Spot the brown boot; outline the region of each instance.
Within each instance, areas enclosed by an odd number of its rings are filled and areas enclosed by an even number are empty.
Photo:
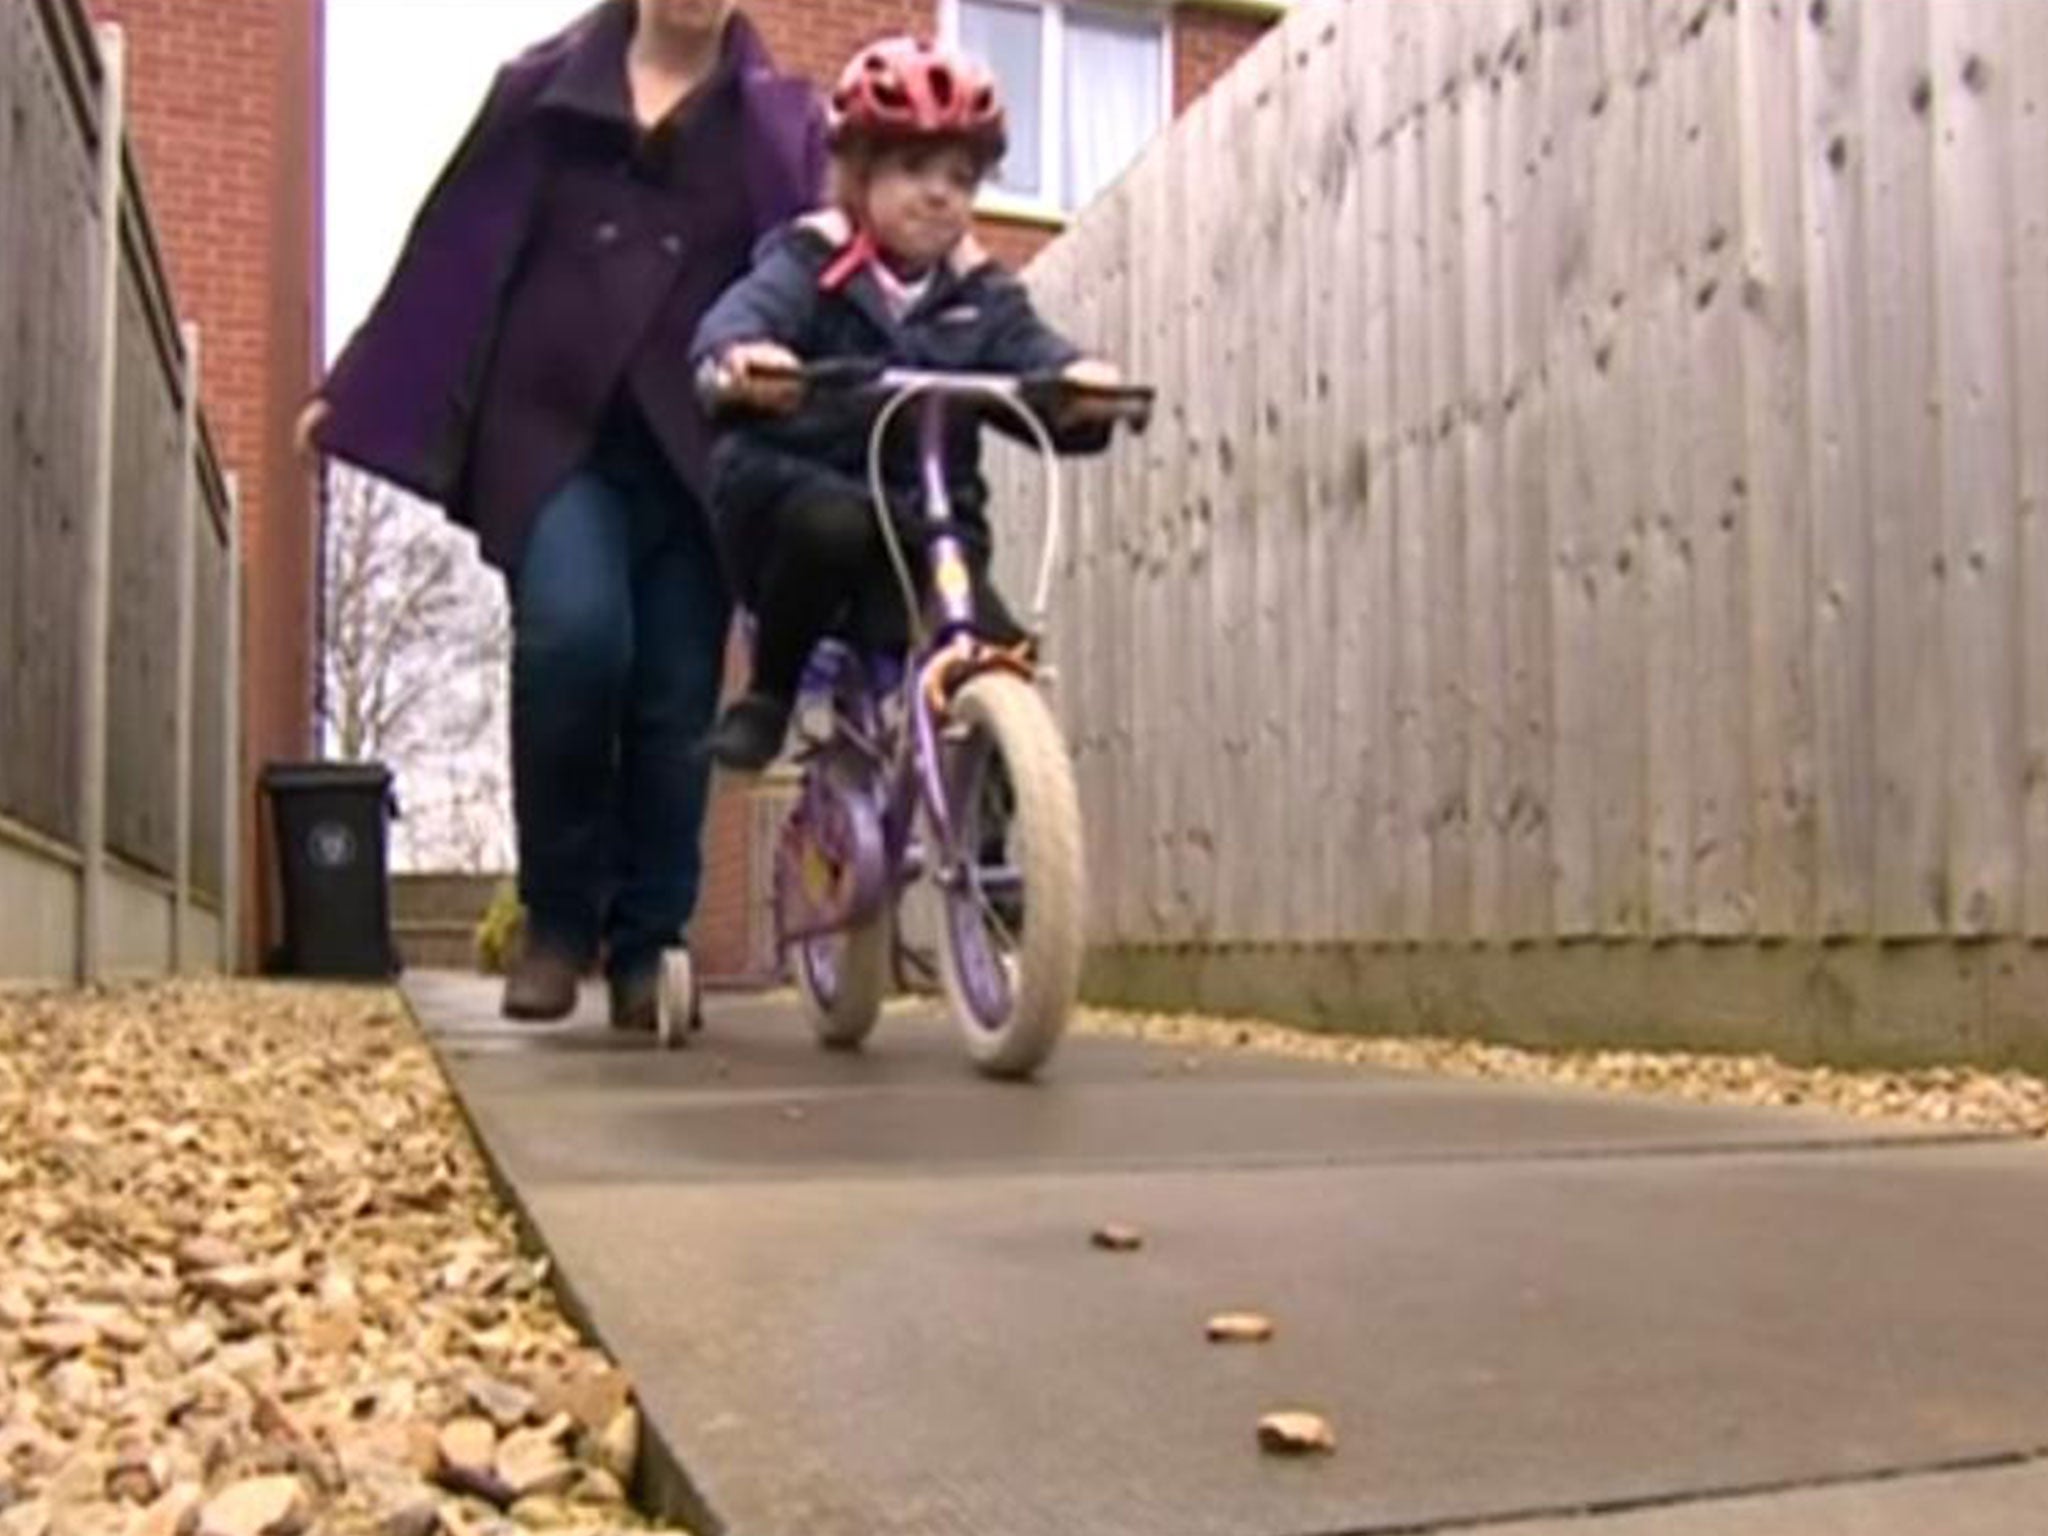
[[[559,1021],[573,1012],[577,1002],[581,967],[560,951],[538,946],[525,952],[507,976],[500,1010],[507,1019],[537,1022]]]

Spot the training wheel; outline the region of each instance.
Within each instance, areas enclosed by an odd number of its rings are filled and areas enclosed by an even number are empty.
[[[665,951],[662,957],[657,998],[657,1036],[660,1046],[665,1049],[679,1048],[684,1045],[697,1017],[696,981],[691,955],[687,949],[676,948]]]

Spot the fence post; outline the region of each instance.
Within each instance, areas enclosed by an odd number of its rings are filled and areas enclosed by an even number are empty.
[[[223,640],[220,679],[222,698],[221,841],[222,973],[231,976],[237,972],[242,885],[240,821],[242,780],[240,702],[242,634],[241,501],[238,475],[226,475],[226,518]]]
[[[200,496],[199,450],[200,330],[188,321],[180,327],[181,351],[180,485],[178,526],[175,726],[174,895],[171,968],[173,975],[182,975],[191,959],[189,934],[192,874],[192,802],[195,774],[195,673],[198,504]]]
[[[111,541],[118,370],[118,307],[122,261],[122,219],[125,70],[124,37],[119,25],[107,24],[94,29],[103,72],[98,124],[98,194],[101,270],[92,325],[97,389],[89,489],[84,510],[82,634],[80,655],[81,745],[79,766],[81,879],[76,944],[78,982],[89,985],[101,979],[104,969],[104,908]]]

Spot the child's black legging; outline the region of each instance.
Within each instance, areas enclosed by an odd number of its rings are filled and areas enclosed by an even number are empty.
[[[893,588],[889,559],[870,509],[864,503],[826,492],[797,495],[777,505],[758,588],[754,689],[784,701],[794,699],[809,653],[824,636],[887,593],[873,591],[882,582]]]
[[[886,648],[907,643],[909,628],[899,584],[868,502],[826,490],[795,495],[775,506],[755,603],[757,629],[753,689],[786,702],[795,697],[810,651],[829,633],[844,633],[866,648]],[[1024,634],[976,563],[976,601],[981,630],[995,640],[1014,643]],[[923,569],[922,550],[905,545],[914,575]]]

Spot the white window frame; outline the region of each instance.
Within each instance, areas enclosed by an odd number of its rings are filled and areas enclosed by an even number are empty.
[[[1172,0],[996,0],[1001,3],[1035,7],[1041,14],[1040,161],[1043,174],[1050,180],[1063,180],[1065,161],[1065,54],[1068,11],[1157,18],[1159,24],[1162,118],[1155,131],[1166,129],[1176,116],[1175,32]],[[1079,210],[1057,197],[1021,195],[989,186],[984,187],[975,201],[978,213],[1063,228]],[[940,36],[949,47],[959,42],[960,0],[940,0]]]

